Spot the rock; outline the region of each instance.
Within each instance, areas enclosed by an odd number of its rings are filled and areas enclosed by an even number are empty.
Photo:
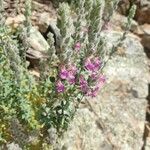
[[[30,35],[27,39],[28,45],[29,43],[30,49],[26,52],[29,54],[31,54],[31,56],[36,58],[38,59],[44,57],[46,57],[47,51],[48,53],[49,45],[42,35],[35,27],[31,27],[29,35]]]
[[[121,56],[116,53],[108,62],[104,70],[105,74],[108,79],[106,86],[102,90],[97,98],[93,99],[89,99],[85,101],[85,105],[82,106],[78,111],[66,134],[65,134],[61,144],[64,149],[71,150],[111,150],[115,149],[126,150],[141,150],[143,143],[143,138],[145,119],[146,108],[147,102],[146,98],[148,94],[148,82],[150,81],[149,76],[147,61],[143,48],[138,39],[132,36],[128,36],[128,38],[124,42],[123,47],[125,55]],[[108,33],[104,34],[109,40],[110,38],[108,45],[112,45],[110,43],[117,41],[116,31],[114,35],[114,33],[109,31]]]
[[[29,73],[33,75],[35,78],[39,78],[40,77],[40,73],[38,71],[34,70],[29,70]]]
[[[141,41],[144,47],[150,51],[150,35],[145,35],[143,36],[142,37],[142,41]],[[149,51],[149,53],[150,53],[150,52]]]
[[[41,3],[36,1],[33,1],[34,13],[33,11],[32,18],[33,24],[38,27],[39,31],[43,33],[45,32],[50,23],[55,22],[56,22],[56,11],[53,7],[50,1],[46,0],[47,1],[42,1]]]
[[[145,24],[141,26],[143,30],[144,33],[148,35],[150,35],[150,24]]]
[[[40,32],[44,33],[47,29],[49,25],[50,24],[54,24],[55,26],[56,22],[56,18],[52,18],[51,14],[47,12],[44,12],[38,15],[38,20],[36,22],[36,26],[38,26]]]
[[[150,148],[150,137],[148,137],[146,143],[145,150],[149,150]]]
[[[25,20],[25,16],[22,14],[12,17],[9,17],[7,18],[5,24],[6,22],[6,25],[12,26],[16,28],[17,28],[21,23],[22,25]]]
[[[148,123],[146,123],[145,127],[144,140],[145,141],[143,147],[144,150],[148,150],[150,149],[150,124]],[[144,149],[144,148],[145,148],[146,149]]]
[[[136,15],[136,19],[140,24],[149,23],[150,23],[150,16],[149,18],[150,14],[150,1],[148,0],[142,0],[141,2],[140,0],[140,5],[138,5],[138,7]]]
[[[132,4],[132,3],[136,4],[137,8],[136,14],[135,17],[136,20],[139,24],[150,23],[150,16],[149,18],[150,14],[150,1],[148,0],[132,0],[134,1],[127,0],[124,0],[120,1],[118,10],[119,10],[120,13],[126,15],[128,14],[128,11],[130,7]]]
[[[147,50],[148,48],[150,52],[150,24],[145,24],[142,26],[141,27],[143,30],[144,34],[141,36],[142,40],[143,41],[141,41],[143,45]]]
[[[43,36],[35,27],[31,27],[29,32],[29,36],[27,38],[26,42],[29,46],[29,47],[26,53],[27,60],[30,62],[29,68],[37,68],[37,69],[39,68],[39,64],[40,60],[46,59],[50,56],[48,55],[49,45],[46,40]]]
[[[18,144],[12,143],[8,144],[7,145],[7,150],[22,150],[22,148],[20,148]]]
[[[150,51],[150,24],[145,24],[140,26],[133,32],[136,34],[140,36],[142,45],[147,49]]]
[[[56,11],[53,7],[52,2],[49,0],[33,0],[32,3],[32,13],[31,18],[33,26],[39,27],[37,28],[41,30],[39,31],[45,31],[48,26],[51,22],[52,18],[56,19]],[[4,0],[4,6],[6,15],[8,19],[7,21],[8,23],[12,23],[12,21],[16,20],[16,16],[18,16],[17,19],[22,17],[22,16],[25,12],[25,0],[20,0],[18,4],[16,3],[18,2],[8,0]],[[24,23],[22,21],[22,20],[19,23],[20,24]],[[16,23],[18,24],[18,22]]]
[[[124,16],[116,12],[117,13],[114,13],[111,23],[113,27],[113,29],[122,30],[123,29],[124,30],[126,26],[127,21],[127,17]],[[131,23],[131,29],[129,30],[133,31],[137,29],[138,27],[138,23],[134,20],[132,20]]]

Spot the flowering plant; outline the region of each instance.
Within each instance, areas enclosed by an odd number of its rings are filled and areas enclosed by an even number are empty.
[[[66,3],[61,4],[58,10],[57,26],[60,32],[60,38],[57,36],[55,42],[52,33],[48,33],[48,41],[49,45],[48,58],[40,61],[40,77],[37,82],[32,75],[30,75],[28,71],[24,55],[28,47],[27,43],[25,42],[31,25],[30,18],[31,10],[31,0],[26,0],[26,22],[27,30],[22,30],[15,33],[8,27],[5,26],[3,19],[3,10],[0,6],[0,68],[0,90],[0,109],[1,113],[0,122],[0,143],[6,143],[12,139],[22,147],[27,148],[33,143],[38,145],[47,143],[47,138],[49,138],[50,143],[53,144],[53,140],[56,140],[57,136],[61,136],[68,128],[70,122],[73,118],[78,108],[84,97],[95,97],[99,92],[106,82],[106,78],[102,71],[105,64],[106,49],[105,48],[105,41],[101,36],[102,31],[108,23],[119,1],[120,0],[114,0],[110,2],[109,0],[82,0],[76,1],[70,6]],[[36,131],[39,140],[35,141],[31,140],[28,135],[31,135],[32,131]],[[134,12],[134,6],[129,15],[127,29],[129,29]],[[51,138],[49,131],[49,129],[55,129],[56,133],[56,138]],[[108,54],[111,55],[119,44],[116,44]],[[21,44],[20,42],[19,36],[25,35]],[[125,37],[125,32],[121,40]],[[2,0],[0,0],[0,5],[2,4]],[[57,39],[61,39],[58,43]],[[53,45],[56,42],[56,46]]]
[[[101,37],[101,33],[109,22],[113,12],[116,8],[119,1],[115,0],[111,3],[108,1],[79,0],[77,4],[76,0],[71,7],[71,10],[67,3],[62,3],[59,8],[58,11],[57,27],[59,28],[60,32],[61,40],[58,48],[51,48],[50,51],[53,51],[53,55],[51,55],[50,62],[45,64],[51,64],[51,68],[53,68],[53,64],[55,64],[57,59],[56,71],[53,75],[54,79],[51,83],[53,88],[50,94],[52,99],[55,99],[54,104],[52,109],[52,116],[49,118],[55,118],[55,120],[51,120],[53,125],[55,125],[57,130],[60,134],[64,132],[67,128],[75,113],[79,105],[84,97],[96,97],[106,82],[106,78],[102,71],[104,66],[106,62],[106,56],[111,56],[116,49],[124,38],[126,34],[124,33],[120,41],[118,41],[118,44],[113,46],[112,51],[106,53],[105,45],[106,41]],[[134,15],[134,9],[136,8],[132,7],[128,20],[127,29],[128,30],[130,26],[131,19]],[[52,45],[54,44],[53,35],[50,33],[48,37],[49,44]],[[71,14],[74,14],[74,20],[71,15]],[[105,16],[108,16],[106,21]],[[52,100],[48,100],[51,102]],[[109,7],[109,9],[106,8]]]

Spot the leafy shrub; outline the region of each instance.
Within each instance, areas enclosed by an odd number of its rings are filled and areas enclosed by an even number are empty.
[[[1,143],[6,143],[13,140],[22,147],[31,146],[33,141],[30,140],[29,135],[34,131],[36,131],[38,137],[41,141],[36,145],[44,144],[49,133],[48,134],[49,129],[56,129],[57,136],[61,136],[65,130],[66,131],[71,120],[72,120],[79,105],[83,100],[84,97],[95,97],[103,86],[106,80],[105,76],[103,74],[102,70],[105,65],[106,57],[105,40],[101,37],[101,33],[110,20],[113,13],[117,6],[118,2],[117,0],[112,1],[106,0],[98,1],[100,0],[81,0],[70,6],[66,3],[61,4],[58,10],[57,26],[60,30],[61,38],[60,45],[56,48],[54,45],[54,39],[51,33],[48,34],[48,42],[50,46],[48,59],[41,60],[40,78],[37,82],[28,72],[25,57],[25,52],[28,47],[25,42],[21,43],[19,37],[24,35],[24,42],[31,27],[30,18],[31,0],[26,1],[26,27],[15,32],[1,22],[0,25],[0,100],[0,139]],[[128,18],[127,29],[118,43],[107,53],[111,55],[124,38],[129,28],[130,28],[131,20],[134,14],[135,7],[133,5]],[[1,14],[4,12],[1,8]]]

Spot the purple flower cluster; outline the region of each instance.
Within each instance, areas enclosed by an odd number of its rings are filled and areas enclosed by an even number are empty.
[[[96,97],[99,91],[103,86],[105,84],[106,80],[105,76],[104,76],[101,74],[99,75],[95,78],[94,79],[95,86],[94,87],[90,87],[90,86],[87,81],[88,80],[84,80],[86,79],[81,75],[79,81],[81,91],[86,95],[92,97]]]
[[[103,86],[105,84],[106,80],[105,75],[104,77],[101,73],[101,75],[99,75],[97,80],[96,81],[96,85],[88,91],[87,95],[92,97],[96,97],[99,91]]]
[[[59,79],[56,83],[56,89],[58,93],[63,93],[67,87],[65,89],[65,86],[74,85],[77,87],[79,86],[81,88],[79,88],[85,96],[95,97],[104,84],[106,80],[106,78],[101,74],[99,74],[99,72],[101,68],[102,63],[100,59],[97,57],[91,56],[86,59],[85,60],[83,63],[84,66],[80,68],[83,68],[82,73],[78,74],[77,73],[79,72],[76,66],[72,64],[64,65],[60,67],[59,74]],[[80,43],[77,43],[76,48],[80,48]],[[86,77],[85,75],[86,73]]]
[[[83,76],[82,74],[79,78],[79,83],[81,91],[85,94],[87,93],[88,89],[89,89],[87,80],[83,77]]]
[[[85,64],[84,65],[87,70],[91,72],[96,72],[101,68],[101,64],[102,64],[99,58],[97,57],[90,57],[85,60]]]
[[[67,79],[69,75],[69,73],[65,66],[62,66],[60,71],[59,75],[61,79]]]
[[[93,82],[94,82],[95,85],[94,86],[90,86],[90,83],[85,79],[83,75],[80,76],[79,81],[80,88],[83,93],[88,96],[95,97],[98,93],[98,92],[102,87],[104,84],[106,80],[106,79],[101,73],[99,76],[99,70],[100,72],[102,62],[100,60],[98,57],[90,57],[86,59],[84,63],[85,70],[89,71],[88,72],[89,77],[88,78]]]
[[[60,78],[58,82],[56,84],[56,89],[58,93],[64,92],[65,91],[65,87],[63,83],[63,81],[66,81],[70,84],[75,84],[76,77],[77,71],[77,69],[75,65],[69,64],[68,66],[64,66],[64,65],[60,68],[59,77]]]

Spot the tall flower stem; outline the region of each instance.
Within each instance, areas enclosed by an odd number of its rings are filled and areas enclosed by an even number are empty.
[[[32,10],[31,12],[32,6],[32,0],[26,0],[25,3],[25,16],[26,18],[25,25],[27,28],[27,29],[28,34],[31,26],[31,16]]]
[[[4,22],[4,16],[3,18],[4,12],[4,7],[3,0],[0,0],[0,27],[3,26]]]

